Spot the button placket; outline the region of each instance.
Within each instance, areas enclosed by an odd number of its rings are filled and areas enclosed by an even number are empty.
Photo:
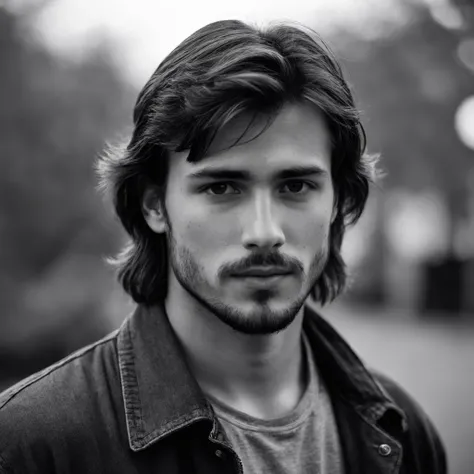
[[[236,470],[234,471],[238,474],[243,474],[243,469],[242,462],[236,453],[232,449],[226,437],[222,431],[215,425],[214,428],[210,436],[209,435],[209,439],[214,445],[214,456],[223,462],[226,462],[235,458],[236,465],[235,466]],[[218,448],[217,446],[221,446],[223,448]]]

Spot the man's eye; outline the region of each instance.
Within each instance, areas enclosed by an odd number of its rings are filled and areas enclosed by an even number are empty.
[[[224,183],[215,183],[205,187],[204,191],[208,194],[215,195],[217,195],[238,194],[239,192],[236,188],[229,183],[226,183],[222,182]]]
[[[304,194],[311,186],[307,182],[299,180],[294,180],[289,182],[285,183],[282,189],[287,188],[288,191],[282,191],[285,193],[287,192],[293,194]]]

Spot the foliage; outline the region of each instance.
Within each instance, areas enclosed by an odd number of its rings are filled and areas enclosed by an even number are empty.
[[[461,30],[447,29],[434,20],[428,9],[407,0],[407,6],[410,10],[410,21],[394,34],[379,40],[370,42],[351,36],[346,32],[340,31],[332,38],[337,50],[344,59],[344,65],[357,98],[368,137],[368,147],[371,152],[381,153],[381,163],[385,176],[378,187],[373,190],[373,195],[378,201],[378,216],[373,240],[367,242],[369,250],[365,263],[358,273],[359,284],[364,285],[375,299],[383,298],[385,274],[389,255],[384,238],[384,229],[387,217],[384,203],[387,190],[395,188],[411,191],[436,190],[447,204],[451,220],[451,247],[454,240],[457,226],[467,215],[469,176],[468,169],[474,169],[473,152],[462,144],[454,128],[454,118],[456,110],[462,100],[474,93],[474,75],[457,59],[457,48],[461,39],[473,31],[474,17],[465,13],[466,27]]]
[[[81,62],[59,60],[36,44],[23,27],[22,18],[0,7],[0,55],[3,66],[0,71],[0,164],[0,263],[0,344],[8,344],[14,333],[18,342],[35,320],[41,321],[43,330],[58,321],[67,321],[72,313],[79,314],[97,303],[98,296],[91,284],[100,285],[94,276],[98,268],[90,267],[91,278],[87,279],[73,266],[64,263],[77,256],[95,256],[96,265],[104,266],[101,257],[115,246],[120,234],[107,213],[95,188],[96,184],[93,168],[94,160],[103,147],[104,141],[126,125],[125,120],[132,112],[133,90],[125,84],[111,58],[107,44],[100,44]],[[74,311],[54,303],[59,291],[67,292],[61,297],[75,303]],[[77,284],[88,290],[81,301],[68,296]],[[69,276],[70,288],[58,288],[56,282]],[[38,304],[43,299],[50,299],[50,306]],[[40,293],[31,290],[39,285],[44,290]]]

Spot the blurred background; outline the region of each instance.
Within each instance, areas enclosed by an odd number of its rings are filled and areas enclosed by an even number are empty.
[[[388,373],[418,399],[438,427],[447,448],[452,474],[472,474],[474,462],[474,221],[474,5],[472,0],[295,0],[291,2],[271,0],[224,2],[177,0],[172,2],[100,0],[0,0],[0,365],[0,390],[117,328],[134,306],[122,292],[104,258],[114,254],[126,240],[107,203],[97,194],[93,163],[107,141],[116,141],[130,133],[132,108],[138,91],[168,52],[196,29],[217,19],[237,18],[259,24],[286,19],[299,21],[323,34],[340,59],[356,95],[368,136],[369,152],[381,154],[386,177],[374,189],[360,224],[349,231],[343,249],[353,279],[347,294],[324,311],[367,363]]]

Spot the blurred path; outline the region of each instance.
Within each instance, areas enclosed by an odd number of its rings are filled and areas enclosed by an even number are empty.
[[[347,307],[335,304],[321,312],[347,339],[356,352],[367,364],[382,371],[397,381],[420,402],[439,430],[447,449],[450,468],[449,474],[474,474],[474,323],[474,314],[470,324],[455,323],[454,318],[427,320],[403,312]]]

